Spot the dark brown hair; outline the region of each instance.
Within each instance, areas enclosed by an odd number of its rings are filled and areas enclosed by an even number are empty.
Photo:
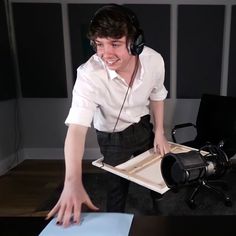
[[[115,4],[110,4],[112,5],[107,5],[100,8],[95,14],[92,20],[91,20],[87,35],[90,40],[93,41],[98,37],[104,38],[108,38],[108,37],[117,39],[126,36],[129,41],[133,41],[138,33],[139,29],[139,23],[137,18],[135,14],[129,9],[123,6]]]

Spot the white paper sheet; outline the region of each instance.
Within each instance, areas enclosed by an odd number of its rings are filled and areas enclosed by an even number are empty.
[[[86,236],[128,236],[131,225],[133,218],[133,214],[115,213],[81,213],[81,224],[74,224],[66,228],[56,225],[56,218],[52,219],[49,223],[40,234],[39,236],[81,236],[79,235]]]

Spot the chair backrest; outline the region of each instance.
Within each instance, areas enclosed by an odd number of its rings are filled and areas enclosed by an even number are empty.
[[[201,98],[196,124],[197,128],[197,135],[195,140],[198,144],[198,146],[202,146],[209,142],[216,145],[222,140],[225,142],[223,149],[229,157],[230,157],[236,153],[236,97],[222,96],[219,95],[203,94]]]

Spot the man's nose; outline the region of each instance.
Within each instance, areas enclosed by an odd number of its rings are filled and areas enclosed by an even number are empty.
[[[103,55],[109,55],[113,53],[114,52],[114,48],[110,45],[105,45],[107,46],[104,46],[101,52]]]

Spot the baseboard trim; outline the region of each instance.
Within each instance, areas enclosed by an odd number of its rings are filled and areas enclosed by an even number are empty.
[[[5,174],[6,173],[11,169],[18,165],[19,164],[24,160],[24,157],[20,154],[22,153],[17,153],[13,154],[1,160],[0,161],[0,176]]]
[[[22,149],[17,153],[0,160],[0,176],[3,175],[16,166],[25,160],[39,160],[37,159],[46,160],[64,160],[64,149],[62,148],[26,148]],[[92,161],[100,158],[101,156],[100,149],[98,148],[86,148],[85,151],[84,155],[83,160],[87,160]]]

